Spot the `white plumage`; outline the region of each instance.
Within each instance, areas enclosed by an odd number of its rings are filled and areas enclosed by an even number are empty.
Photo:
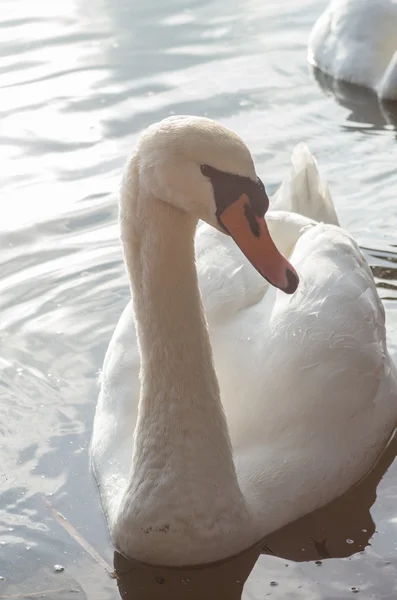
[[[92,464],[114,544],[129,556],[149,563],[174,565],[202,563],[235,554],[274,530],[336,498],[365,475],[385,445],[397,421],[397,376],[386,346],[384,311],[370,270],[356,242],[340,226],[326,185],[319,177],[316,162],[304,144],[294,150],[292,175],[281,187],[266,218],[274,242],[300,274],[300,286],[291,297],[270,286],[254,269],[229,236],[214,228],[210,215],[211,193],[198,168],[203,163],[253,176],[253,162],[246,147],[230,131],[206,119],[177,117],[149,128],[127,168],[121,195],[120,221],[127,266],[131,276],[136,317],[131,303],[125,308],[106,353],[92,439]],[[220,391],[220,401],[199,297],[196,293],[193,254],[188,241],[195,233],[183,212],[168,205],[181,189],[186,190],[186,211],[196,210],[202,196],[203,211],[211,224],[200,223],[195,234],[196,267]],[[162,201],[150,202],[150,188],[159,181],[168,182]],[[138,325],[140,349],[134,324]],[[176,169],[165,174],[170,164]]]
[[[332,77],[375,90],[381,99],[397,100],[397,0],[331,0],[325,10],[314,25],[309,38],[308,56],[310,62]]]

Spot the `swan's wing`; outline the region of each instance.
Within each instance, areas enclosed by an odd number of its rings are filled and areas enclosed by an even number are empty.
[[[396,371],[388,353],[385,335],[385,314],[369,268],[357,245],[347,233],[338,227],[320,224],[305,230],[289,258],[301,277],[301,282],[295,295],[289,296],[271,288],[259,304],[240,311],[226,327],[214,330],[212,338],[214,357],[240,479],[248,494],[256,494],[258,504],[284,519],[289,511],[292,519],[334,498],[360,479],[373,464],[392,431],[397,420],[397,384]],[[284,497],[293,499],[284,512],[270,505]]]
[[[302,280],[296,294],[289,297],[279,295],[272,311],[270,326],[273,342],[275,361],[288,367],[284,380],[290,395],[298,382],[301,395],[291,408],[297,420],[301,420],[302,411],[306,411],[306,419],[313,420],[312,425],[329,424],[339,422],[339,427],[344,430],[346,418],[370,409],[377,394],[388,356],[386,344],[385,315],[383,306],[379,298],[371,271],[357,244],[345,230],[333,226],[317,225],[303,234],[292,253],[291,259]],[[326,395],[319,399],[319,393]],[[326,398],[333,401],[327,403]]]
[[[255,430],[259,436],[267,437],[277,433],[278,423],[285,427],[290,418],[294,425],[305,428],[309,419],[314,427],[334,423],[335,431],[345,431],[345,419],[372,409],[380,383],[391,363],[386,344],[385,313],[377,292],[373,276],[363,255],[350,235],[338,227],[320,224],[306,230],[298,241],[289,259],[300,275],[300,284],[295,294],[289,296],[271,287],[258,304],[239,311],[227,327],[227,332],[221,329],[214,331],[214,352],[219,364],[231,366],[218,371],[226,390],[224,400],[227,412],[229,401],[239,407],[239,412],[235,410],[231,427],[241,430],[241,418],[247,428],[247,440],[253,440]],[[250,403],[253,420],[245,414],[244,402],[240,399],[251,395]],[[256,417],[262,415],[263,423],[259,429]],[[249,373],[249,381],[241,374]],[[385,397],[385,407],[391,401]],[[397,402],[395,397],[393,402],[397,410]]]
[[[90,456],[94,475],[98,485],[105,514],[111,523],[128,481],[133,449],[133,435],[137,418],[140,387],[139,375],[140,363],[132,304],[128,303],[119,320],[107,350],[99,382],[100,390],[94,422]]]
[[[320,222],[338,225],[338,220],[332,199],[330,195],[326,181],[321,178],[316,160],[305,143],[301,143],[295,147],[291,157],[292,167],[290,174],[282,183],[280,187],[272,198],[271,203],[272,210],[278,210],[291,211],[314,220]]]

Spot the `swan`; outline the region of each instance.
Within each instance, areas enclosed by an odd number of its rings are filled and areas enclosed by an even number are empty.
[[[122,245],[132,296],[116,327],[104,358],[90,450],[91,465],[114,546],[125,556],[148,564],[174,566],[202,564],[228,558],[254,545],[264,536],[341,495],[368,472],[390,437],[397,419],[397,374],[385,343],[385,314],[366,260],[352,237],[337,225],[337,216],[326,184],[320,179],[315,160],[304,144],[294,150],[292,175],[281,186],[265,219],[269,201],[247,146],[236,134],[210,119],[178,115],[150,126],[142,135],[124,171],[120,194],[119,217]]]
[[[381,99],[397,100],[397,0],[331,0],[315,24],[310,34],[308,44],[308,58],[310,63],[336,79],[339,79],[375,90]]]

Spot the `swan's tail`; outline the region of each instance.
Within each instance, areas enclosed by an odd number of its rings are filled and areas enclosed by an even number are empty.
[[[334,205],[328,189],[327,182],[320,177],[316,160],[305,143],[300,143],[294,149],[291,160],[292,164],[292,169],[290,175],[284,180],[272,199],[271,206],[272,210],[285,210],[297,213],[317,221],[332,224],[339,225]]]

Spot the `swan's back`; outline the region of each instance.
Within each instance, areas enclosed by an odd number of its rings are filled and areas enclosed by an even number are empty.
[[[309,38],[309,61],[326,73],[335,78],[376,90],[381,98],[397,99],[397,0],[331,0],[328,6],[315,24]]]

